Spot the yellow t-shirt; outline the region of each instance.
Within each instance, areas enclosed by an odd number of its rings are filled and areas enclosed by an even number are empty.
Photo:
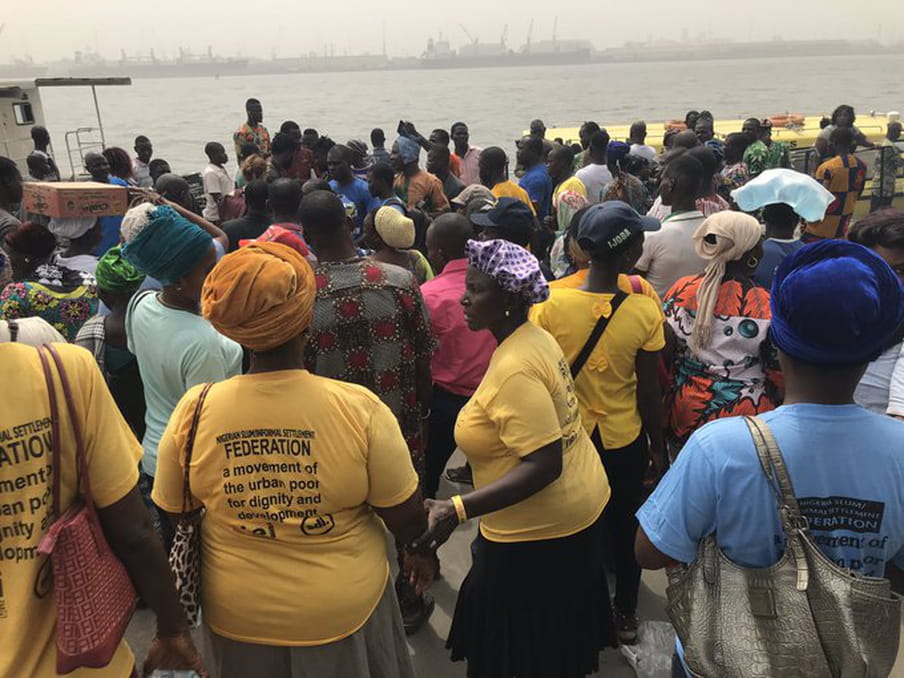
[[[389,507],[405,502],[416,490],[419,482],[395,416],[377,397],[363,387],[319,377],[303,370],[283,371],[237,376],[213,386],[203,406],[191,464],[190,485],[194,498],[208,510],[202,523],[202,606],[205,619],[216,633],[242,642],[286,646],[309,646],[330,643],[356,632],[368,619],[384,592],[388,576],[384,525],[370,506]],[[159,447],[158,467],[152,497],[165,511],[182,511],[184,446],[200,390],[200,385],[188,391],[176,407]]]
[[[662,302],[652,285],[646,279],[639,275],[631,276],[624,274],[618,274],[617,283],[619,289],[629,294],[642,294],[654,301],[660,312],[661,320],[665,320]],[[550,290],[557,289],[577,289],[584,286],[589,272],[589,268],[583,268],[568,276],[548,282]],[[637,281],[640,291],[635,293],[631,278]]]
[[[56,676],[56,607],[52,590],[39,598],[33,590],[45,557],[36,553],[39,542],[57,516],[52,512],[52,437],[48,395],[37,349],[17,343],[0,344],[0,381],[7,393],[0,411],[0,648],[0,677],[50,678]],[[97,506],[104,508],[117,502],[136,487],[142,448],[123,419],[90,352],[70,344],[55,344],[64,364],[84,433],[91,489]],[[61,463],[61,511],[65,511],[76,498],[76,453],[73,429],[55,365],[52,367],[60,413]],[[131,673],[135,658],[123,640],[109,665],[101,669],[80,669],[66,675],[70,678],[127,678]]]
[[[640,434],[642,426],[637,404],[636,390],[637,382],[635,362],[638,351],[659,351],[665,346],[661,308],[646,295],[630,294],[619,307],[575,381],[581,419],[589,435],[599,426],[603,445],[610,451],[633,443]],[[610,313],[613,295],[561,288],[553,290],[548,300],[531,308],[530,320],[551,334],[558,343],[569,365],[576,359],[601,315]]]
[[[526,204],[531,210],[532,214],[536,217],[536,212],[528,193],[517,184],[509,180],[497,184],[492,188],[491,192],[497,199],[503,197],[515,198]]]
[[[610,488],[598,454],[581,424],[572,380],[560,348],[549,334],[530,323],[525,323],[501,343],[493,354],[487,371],[476,392],[460,412],[455,429],[455,440],[470,462],[477,489],[495,482],[516,467],[524,457],[557,440],[563,440],[562,474],[544,489],[516,504],[482,517],[480,527],[483,537],[495,542],[520,542],[565,537],[585,529],[598,518],[608,501]]]

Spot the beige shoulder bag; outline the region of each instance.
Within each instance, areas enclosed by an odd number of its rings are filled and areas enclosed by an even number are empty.
[[[892,592],[888,579],[866,577],[835,565],[811,540],[806,519],[802,516],[779,448],[767,424],[757,417],[745,417],[764,471],[775,494],[787,544],[783,557],[769,568],[744,568],[730,561],[718,547],[715,534],[701,541],[694,563],[669,571],[667,611],[684,648],[686,664],[694,675],[709,678],[767,678],[789,676],[797,678],[855,677],[884,678],[890,673],[898,652],[901,598]]]

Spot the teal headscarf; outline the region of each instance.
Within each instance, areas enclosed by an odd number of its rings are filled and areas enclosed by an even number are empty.
[[[166,205],[162,205],[155,208],[147,214],[147,224],[122,246],[122,256],[141,272],[158,280],[164,285],[172,284],[192,270],[210,249],[212,236],[177,213],[174,209]]]

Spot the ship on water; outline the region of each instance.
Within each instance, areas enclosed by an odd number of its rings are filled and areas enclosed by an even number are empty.
[[[250,60],[246,58],[226,57],[215,56],[212,47],[208,47],[206,53],[196,54],[185,48],[179,48],[177,57],[170,59],[158,57],[152,48],[148,54],[129,55],[122,49],[118,61],[107,61],[98,54],[90,51],[77,51],[72,60],[49,65],[49,72],[53,75],[63,77],[87,77],[126,76],[136,78],[211,77],[245,74]]]
[[[455,49],[446,37],[429,38],[425,51],[418,57],[389,57],[384,46],[382,54],[335,54],[332,48],[325,48],[323,52],[267,59],[217,56],[211,47],[199,55],[181,47],[176,58],[159,58],[152,49],[147,54],[129,55],[122,51],[119,60],[108,60],[89,50],[76,52],[72,59],[41,65],[27,57],[10,64],[0,64],[0,75],[7,77],[111,77],[154,78],[217,77],[276,74],[350,72],[572,65],[599,63],[622,63],[762,58],[829,57],[904,53],[904,43],[884,45],[875,40],[861,41],[833,40],[776,40],[753,42],[710,41],[695,39],[627,43],[621,47],[595,50],[589,41],[557,38],[554,23],[552,39],[531,40],[532,26],[523,45],[511,49],[507,43],[507,26],[497,42],[482,42],[461,26],[468,41]]]

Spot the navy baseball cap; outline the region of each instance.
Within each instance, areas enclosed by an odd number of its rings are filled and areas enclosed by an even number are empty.
[[[578,224],[577,235],[577,244],[588,253],[611,251],[616,250],[633,235],[643,232],[658,231],[662,224],[655,218],[640,215],[627,203],[620,201],[610,201],[592,205],[582,216]]]
[[[470,219],[473,224],[483,227],[495,227],[505,230],[510,228],[521,229],[525,223],[532,224],[533,214],[528,206],[519,199],[507,197],[503,197],[498,199],[491,209],[474,212],[470,215]]]

